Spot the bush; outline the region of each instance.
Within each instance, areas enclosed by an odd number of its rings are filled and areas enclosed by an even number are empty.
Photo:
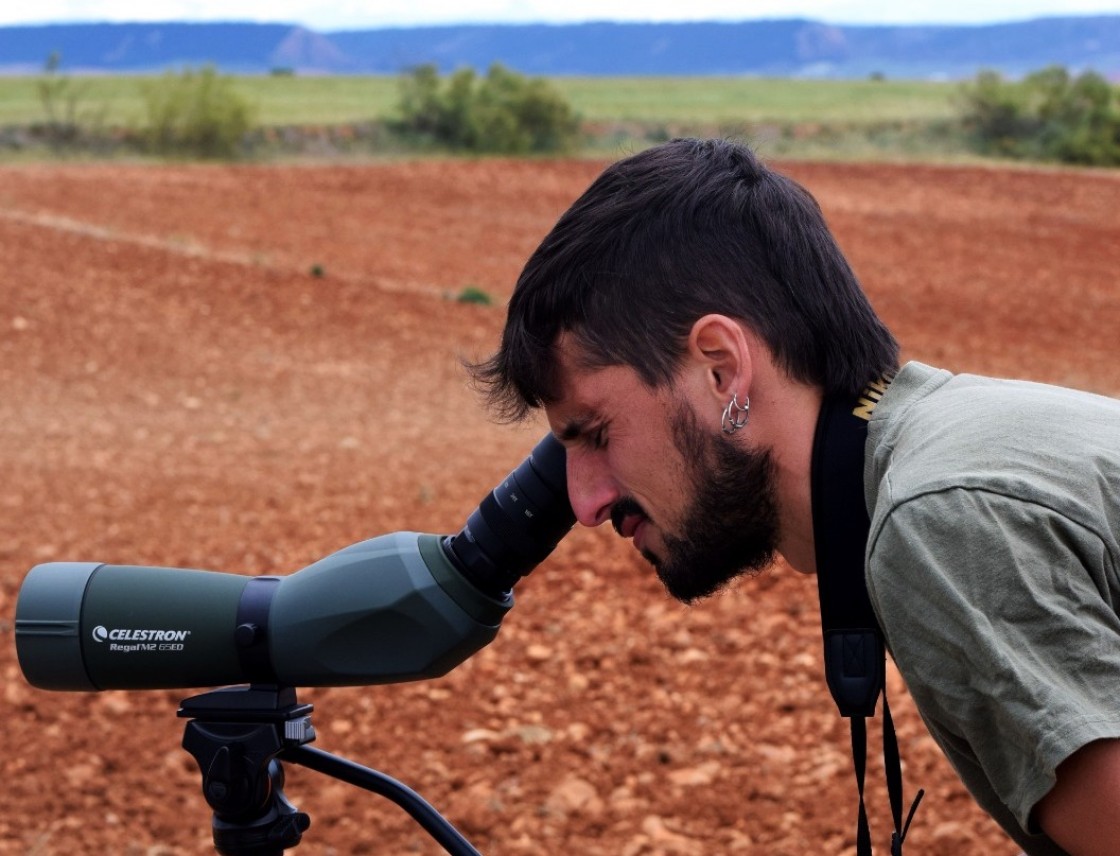
[[[474,304],[488,306],[493,303],[491,296],[485,291],[477,286],[469,285],[464,287],[457,297],[457,302],[462,303]]]
[[[36,81],[37,93],[44,112],[44,122],[38,126],[46,141],[56,148],[76,144],[82,136],[82,125],[95,129],[99,128],[104,113],[96,114],[84,109],[88,88],[88,82],[76,84],[69,77],[61,75],[61,54],[52,51],[44,65],[43,75]]]
[[[1116,91],[1104,78],[1091,71],[1074,77],[1062,66],[1052,66],[1029,75],[1019,82],[1009,82],[993,71],[982,72],[962,89],[963,118],[982,151],[1009,157],[1054,160],[1069,163],[1110,166],[1120,164],[1120,110]]]
[[[413,138],[461,151],[514,154],[567,151],[573,147],[579,135],[579,119],[564,97],[542,78],[527,78],[498,64],[493,64],[482,79],[471,69],[460,69],[443,82],[434,64],[419,66],[401,80],[399,106],[400,118],[393,123],[395,130]]]
[[[178,74],[169,71],[159,79],[142,85],[146,122],[139,132],[146,149],[159,154],[190,155],[205,158],[229,158],[238,154],[243,141],[252,124],[252,111],[247,101],[235,91],[232,79],[218,75],[214,68],[208,66],[199,71],[185,70]]]

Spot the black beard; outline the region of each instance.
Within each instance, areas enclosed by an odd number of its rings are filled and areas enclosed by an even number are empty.
[[[658,557],[643,551],[671,596],[687,604],[715,593],[742,574],[756,573],[772,564],[776,553],[779,528],[773,458],[770,450],[744,451],[726,437],[706,433],[683,402],[673,420],[674,443],[685,458],[692,494],[678,535],[663,533],[665,556]]]

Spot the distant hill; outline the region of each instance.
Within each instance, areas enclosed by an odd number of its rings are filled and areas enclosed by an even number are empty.
[[[789,77],[854,78],[880,74],[893,78],[964,78],[990,67],[1013,77],[1056,63],[1077,71],[1091,69],[1120,80],[1120,15],[1051,18],[982,26],[839,26],[801,19],[747,21],[735,23],[590,23],[566,25],[474,25],[317,32],[286,24],[222,23],[218,24],[150,23],[0,27],[0,73],[37,73],[52,53],[60,55],[62,71],[136,73],[212,63],[228,73],[265,73],[280,67],[303,73],[390,74],[430,61],[447,71],[468,65],[483,70],[494,61],[532,75],[761,75]]]

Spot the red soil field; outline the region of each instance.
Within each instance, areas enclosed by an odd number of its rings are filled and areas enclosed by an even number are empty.
[[[492,423],[459,364],[496,346],[506,298],[526,256],[604,163],[483,160],[336,166],[10,166],[0,169],[0,764],[0,854],[201,854],[214,852],[198,768],[183,749],[177,703],[197,691],[43,693],[22,680],[12,627],[19,584],[33,564],[65,560],[202,568],[242,574],[288,574],[352,542],[398,530],[450,533],[544,433],[543,421],[513,428]],[[577,528],[517,590],[517,602],[494,643],[443,678],[415,683],[299,691],[315,708],[316,746],[386,772],[418,790],[487,855],[583,853],[587,856],[853,854],[856,795],[847,732],[824,687],[815,581],[780,566],[690,609],[672,602],[632,548],[609,531]],[[1061,383],[1120,396],[1120,174],[1111,171],[777,163],[815,194],[875,304],[904,344],[904,355],[948,368]],[[928,790],[907,842],[910,854],[1013,854],[1018,851],[971,802],[926,733],[897,673],[888,680],[909,791]],[[433,854],[443,852],[396,805],[351,786],[289,764],[286,795],[313,820],[297,852],[309,854]],[[877,848],[886,852],[890,826],[875,720],[871,727],[869,802]],[[494,307],[460,303],[453,298],[472,284],[496,297]]]

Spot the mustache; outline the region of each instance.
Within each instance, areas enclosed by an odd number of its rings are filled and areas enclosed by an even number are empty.
[[[638,502],[632,498],[625,497],[614,504],[611,509],[610,517],[612,525],[616,532],[621,536],[623,523],[626,518],[632,516],[639,516],[648,520],[648,516]]]

